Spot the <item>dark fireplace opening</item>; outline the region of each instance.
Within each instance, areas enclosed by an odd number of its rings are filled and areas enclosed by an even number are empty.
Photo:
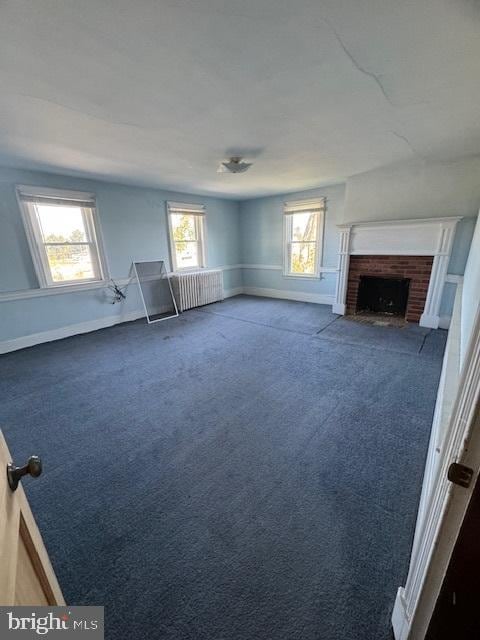
[[[400,316],[404,317],[406,313],[410,282],[410,278],[397,278],[365,276],[360,276],[356,310],[357,312],[366,312]]]

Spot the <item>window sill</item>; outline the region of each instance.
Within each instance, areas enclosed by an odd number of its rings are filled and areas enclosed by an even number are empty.
[[[291,274],[287,273],[283,273],[283,277],[286,278],[292,279],[311,280],[319,280],[322,278],[322,274],[320,273],[312,275]]]
[[[44,289],[53,290],[62,290],[60,289],[75,290],[85,288],[90,288],[92,287],[105,285],[108,281],[104,278],[100,279],[91,279],[80,281],[70,281],[63,283],[50,284],[40,288]]]
[[[171,273],[175,274],[184,273],[190,273],[188,272],[194,273],[199,271],[203,271],[208,269],[204,266],[199,266],[197,267],[193,267],[176,269]]]

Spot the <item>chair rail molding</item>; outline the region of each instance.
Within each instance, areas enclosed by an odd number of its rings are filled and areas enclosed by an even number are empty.
[[[393,221],[378,221],[354,223],[339,225],[340,235],[338,257],[338,272],[335,299],[332,308],[332,312],[343,315],[346,313],[346,300],[350,255],[434,256],[425,306],[419,325],[431,328],[438,328],[441,322],[439,312],[456,226],[462,216],[451,217],[412,219]]]

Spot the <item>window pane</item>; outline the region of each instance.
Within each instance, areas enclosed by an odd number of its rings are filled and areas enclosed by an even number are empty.
[[[198,242],[194,241],[190,241],[186,242],[175,242],[176,254],[176,261],[178,269],[199,267]]]
[[[189,214],[172,214],[171,219],[173,237],[176,243],[179,243],[183,241],[192,241],[197,240],[196,228],[196,224],[195,222],[196,216]]]
[[[313,275],[315,274],[316,248],[316,243],[291,243],[290,260],[290,273]]]
[[[294,241],[315,241],[317,236],[317,213],[304,212],[292,214],[292,235],[291,239]]]
[[[37,204],[36,208],[42,235],[44,242],[83,242],[87,241],[85,226],[81,208],[73,206],[61,206]]]
[[[95,276],[89,245],[59,245],[57,246],[47,245],[45,247],[50,268],[52,280],[56,282],[93,279]]]

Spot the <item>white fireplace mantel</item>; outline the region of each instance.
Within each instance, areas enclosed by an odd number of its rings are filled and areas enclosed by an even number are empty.
[[[440,217],[442,218],[410,219],[394,221],[378,221],[354,223],[339,225],[340,237],[338,264],[338,274],[335,301],[332,308],[333,312],[342,315],[346,314],[346,301],[350,255],[409,255],[434,256],[428,291],[424,310],[419,325],[432,328],[438,328],[440,320],[439,311],[456,225],[462,217]]]

